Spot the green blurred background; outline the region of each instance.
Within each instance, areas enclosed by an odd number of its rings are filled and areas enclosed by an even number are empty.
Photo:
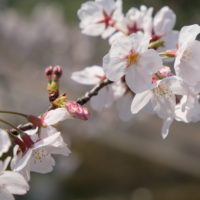
[[[169,137],[163,141],[160,135],[162,121],[151,113],[151,108],[148,108],[129,122],[121,122],[118,117],[115,106],[100,113],[97,113],[91,110],[91,116],[89,121],[85,122],[74,120],[69,120],[59,126],[73,153],[67,158],[56,157],[57,164],[54,171],[47,175],[33,174],[31,181],[31,190],[26,196],[18,197],[18,200],[126,200],[200,200],[200,124],[190,124],[174,123],[171,129]],[[48,104],[47,94],[45,93],[46,83],[43,72],[46,66],[60,64],[64,69],[62,84],[62,91],[67,93],[71,99],[75,99],[89,89],[71,81],[70,74],[74,71],[79,70],[89,65],[102,64],[102,58],[107,52],[109,47],[106,41],[96,38],[86,36],[81,34],[77,17],[77,12],[84,0],[0,0],[0,91],[1,99],[0,106],[5,109],[19,111],[38,115],[45,110]],[[190,1],[186,0],[178,1],[171,0],[167,1],[151,0],[124,0],[124,11],[133,6],[138,7],[142,4],[154,7],[156,12],[166,4],[175,11],[177,18],[176,28],[179,29],[184,25],[200,23],[200,1]],[[16,124],[24,122],[19,119],[7,118]]]

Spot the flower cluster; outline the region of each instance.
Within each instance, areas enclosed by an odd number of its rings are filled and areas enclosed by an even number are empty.
[[[153,16],[153,8],[148,8],[143,5],[139,9],[134,7],[129,9],[125,15],[122,11],[122,2],[119,0],[96,0],[84,3],[78,12],[80,20],[80,27],[83,33],[92,36],[102,36],[103,39],[108,38],[110,49],[106,55],[102,58],[102,66],[91,66],[79,71],[72,73],[72,79],[82,84],[89,85],[100,83],[106,79],[113,82],[98,93],[100,94],[91,100],[92,108],[99,111],[105,107],[109,107],[113,102],[117,103],[120,118],[124,120],[128,120],[150,102],[156,114],[163,120],[162,137],[166,138],[168,134],[170,126],[174,120],[185,122],[200,121],[199,91],[200,93],[200,60],[199,56],[200,42],[195,39],[200,32],[200,25],[191,25],[183,27],[180,31],[174,30],[176,19],[175,13],[167,6],[163,7]]]
[[[0,122],[4,123],[12,127],[12,130],[7,130],[0,129],[0,156],[5,158],[4,161],[0,161],[0,199],[9,200],[14,200],[13,194],[21,195],[26,193],[29,188],[28,182],[30,181],[30,172],[35,172],[44,174],[52,171],[55,165],[55,161],[52,155],[57,154],[68,156],[70,151],[67,145],[63,140],[61,132],[59,132],[55,126],[60,122],[69,119],[73,119],[75,118],[83,120],[88,120],[88,109],[79,104],[75,101],[69,101],[65,94],[59,95],[59,80],[62,75],[62,69],[60,66],[50,67],[52,66],[46,68],[45,73],[48,80],[48,85],[47,90],[49,94],[49,99],[51,104],[47,112],[43,113],[39,116],[28,115],[20,113],[7,111],[0,111],[0,113],[15,114],[26,118],[29,123],[23,127],[17,127],[0,118]]]
[[[163,7],[153,17],[153,8],[148,8],[142,5],[140,9],[134,8],[129,9],[125,15],[122,11],[122,0],[96,0],[83,3],[78,12],[82,33],[92,36],[100,36],[104,39],[108,39],[110,48],[106,55],[102,58],[102,66],[90,66],[73,73],[71,77],[74,81],[86,85],[95,85],[92,89],[83,96],[75,100],[69,100],[65,93],[60,95],[59,85],[59,81],[62,76],[62,69],[59,65],[54,67],[50,66],[46,68],[45,73],[48,80],[47,90],[49,95],[49,100],[50,104],[46,112],[42,113],[38,116],[29,115],[10,111],[0,111],[2,113],[17,115],[25,118],[28,123],[18,127],[2,119],[0,121],[13,129],[7,130],[0,129],[0,199],[10,200],[14,199],[13,194],[20,195],[24,194],[28,191],[31,172],[44,173],[48,173],[52,171],[55,164],[53,154],[60,154],[66,156],[70,155],[70,150],[64,141],[61,132],[55,127],[58,123],[68,119],[73,119],[88,120],[89,116],[88,109],[82,105],[91,100],[91,106],[94,110],[99,111],[116,103],[120,118],[124,121],[129,120],[150,102],[156,114],[163,120],[162,132],[162,137],[166,138],[169,132],[170,126],[174,120],[185,122],[195,122],[200,121],[200,105],[199,101],[200,85],[200,58],[199,54],[200,48],[200,42],[195,39],[200,32],[200,25],[193,25],[185,26],[179,31],[173,29],[175,25],[176,17],[175,13],[167,6]]]

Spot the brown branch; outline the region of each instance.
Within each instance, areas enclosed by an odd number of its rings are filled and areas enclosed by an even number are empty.
[[[113,83],[113,82],[107,79],[105,79],[105,80],[101,82],[95,86],[88,92],[85,93],[85,95],[79,98],[78,98],[76,102],[81,105],[83,105],[87,103],[92,97],[98,95],[98,93],[101,89],[110,84]]]
[[[107,79],[105,79],[105,80],[98,84],[93,87],[90,91],[85,93],[85,95],[79,98],[78,98],[76,102],[80,104],[80,105],[84,105],[85,104],[94,96],[98,95],[98,93],[101,89],[110,84],[113,83],[113,82]],[[22,131],[25,131],[30,130],[36,128],[32,123],[25,123],[27,124],[20,125],[16,128],[18,128]],[[8,131],[14,135],[18,135],[18,134],[17,130],[13,129],[12,129]]]

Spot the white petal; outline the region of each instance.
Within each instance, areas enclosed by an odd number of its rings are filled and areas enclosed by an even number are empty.
[[[57,124],[57,123],[65,120],[71,118],[71,116],[68,111],[64,108],[57,108],[57,109],[49,111],[47,113],[46,112],[44,117],[43,119],[45,124],[48,125],[48,126]]]
[[[55,161],[49,153],[49,152],[45,151],[47,150],[43,148],[39,148],[41,149],[34,150],[32,158],[30,164],[30,170],[34,172],[43,173],[48,173],[52,171],[54,166],[55,166]]]
[[[164,7],[155,15],[154,20],[154,29],[155,33],[159,35],[160,34],[164,34],[172,30],[175,24],[176,20],[176,16],[174,12],[167,6]]]
[[[56,133],[48,137],[42,139],[35,143],[33,149],[35,150],[39,148],[47,146],[54,143],[55,141],[56,143],[56,141],[60,136],[60,132],[56,132]]]
[[[163,52],[170,49],[176,49],[177,47],[178,42],[179,32],[174,30],[175,31],[171,31],[165,34],[165,35],[160,39],[164,41],[164,45],[158,48],[157,51],[162,52]],[[170,60],[174,60],[174,58],[173,58]],[[170,58],[169,60],[167,60],[169,63]]]
[[[108,86],[99,91],[99,94],[91,99],[91,105],[93,109],[97,111],[101,111],[103,108],[111,106],[114,100],[113,93],[112,89]]]
[[[113,58],[112,59],[108,53],[105,57],[104,55],[103,62],[103,66],[105,73],[106,77],[110,80],[113,81],[117,81],[125,74],[126,66],[127,65],[125,59],[120,59],[117,57]]]
[[[134,114],[138,113],[144,106],[148,104],[148,103],[152,97],[153,94],[152,94],[151,90],[146,90],[148,91],[145,91],[141,93],[137,93],[134,98],[131,105],[131,112]]]
[[[15,165],[13,162],[12,166],[13,165],[12,169],[15,171],[20,171],[25,168],[28,164],[28,162],[29,162],[32,155],[32,149],[30,149],[23,155],[22,159],[21,157],[18,161],[16,161]]]
[[[141,72],[142,71],[138,69],[137,66],[135,67],[129,67],[127,70],[125,78],[128,86],[132,91],[136,93],[140,93],[146,90],[147,90],[151,89],[155,87],[155,84],[152,83],[152,76],[148,74]]]
[[[140,54],[145,52],[146,51],[147,51],[151,37],[148,35],[141,32],[136,32],[138,33],[134,33],[129,36],[130,38],[131,45],[132,49],[136,51],[136,52]]]
[[[190,44],[185,51],[184,51],[182,56],[181,57],[177,57],[175,63],[175,70],[178,76],[179,76],[184,79],[185,82],[192,86],[195,86],[200,80],[200,75],[199,77],[200,71],[200,66],[199,68],[200,58],[199,54],[200,50],[200,42],[198,41],[194,41],[190,43]]]
[[[188,44],[194,41],[197,36],[200,32],[200,26],[196,24],[193,25],[185,26],[181,29],[179,36],[179,48],[184,49],[187,45],[188,47]]]
[[[0,188],[0,199],[3,200],[15,200],[14,196],[8,191],[6,189]]]
[[[154,49],[150,49],[148,50],[140,56],[137,64],[138,66],[138,70],[139,70],[143,73],[151,75],[156,72],[163,67],[161,58],[160,57],[157,51],[153,50]]]
[[[4,171],[3,174],[0,175],[0,185],[4,185],[4,188],[8,191],[13,194],[17,194],[21,195],[26,193],[29,188],[28,184],[27,183],[22,175],[16,172],[8,171]]]
[[[73,72],[71,77],[72,79],[73,80],[79,83],[87,85],[92,85],[97,84],[102,80],[99,78],[104,77],[104,72],[102,67],[98,66],[90,66],[92,67],[87,67],[83,70],[75,72]]]
[[[175,76],[170,76],[172,77],[167,77],[158,82],[158,85],[160,85],[160,84],[165,86],[165,88],[167,88],[172,91],[173,94],[180,95],[186,95],[190,93],[190,89],[188,85],[186,84],[182,78]]]
[[[4,152],[5,154],[9,149],[11,145],[11,142],[7,132],[5,130],[1,129],[0,130],[0,158]]]
[[[164,120],[162,128],[162,132],[161,133],[164,140],[168,135],[169,131],[169,129],[173,121],[173,118],[166,118],[168,119]]]
[[[133,98],[133,94],[130,92],[126,94],[117,100],[116,104],[119,115],[119,118],[123,121],[128,121],[132,119],[133,115],[131,112],[131,103]]]

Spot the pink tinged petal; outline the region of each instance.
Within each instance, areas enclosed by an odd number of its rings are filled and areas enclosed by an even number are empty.
[[[104,72],[102,67],[98,66],[90,66],[92,67],[87,67],[83,70],[75,72],[72,73],[71,79],[79,83],[86,85],[94,85],[99,83],[105,76]]]
[[[29,188],[29,187],[27,183],[22,175],[16,172],[8,171],[4,171],[3,174],[0,175],[0,185],[4,185],[4,188],[8,191],[13,194],[21,195],[26,193]]]
[[[91,99],[91,107],[95,110],[100,112],[103,108],[107,108],[112,105],[112,104],[114,100],[113,92],[111,88],[108,86],[99,91],[99,94]]]
[[[120,80],[120,79],[125,73],[127,65],[126,60],[124,59],[119,60],[118,58],[110,58],[110,56],[108,53],[105,57],[104,55],[103,62],[103,66],[105,73],[106,77],[110,80],[112,81],[116,81]]]
[[[68,111],[72,117],[77,118],[83,120],[88,120],[89,116],[89,113],[87,108],[81,105],[74,101],[70,101],[66,103],[65,106],[65,107]]]
[[[155,33],[159,35],[160,34],[164,34],[171,31],[173,28],[175,24],[176,20],[176,16],[174,12],[167,6],[164,7],[155,15],[154,20],[154,29]]]
[[[136,94],[132,102],[131,107],[131,112],[134,114],[138,113],[144,106],[148,104],[151,99],[153,95],[151,90],[146,90],[148,91],[145,91],[141,93]]]
[[[116,104],[119,117],[122,121],[128,121],[132,119],[133,118],[133,114],[131,112],[131,108],[130,110],[132,100],[133,98],[133,94],[130,92],[126,94],[117,100]]]
[[[6,153],[9,149],[11,145],[11,142],[7,132],[5,130],[1,129],[0,130],[0,157],[4,154],[2,153]]]
[[[56,141],[60,136],[60,132],[58,132],[52,135],[42,139],[35,143],[32,149],[35,150],[40,148],[43,147],[53,144],[55,141],[56,143]]]
[[[30,171],[46,174],[44,173],[48,173],[52,171],[54,166],[55,166],[55,161],[49,153],[49,152],[45,151],[47,150],[43,148],[39,148],[41,149],[34,150],[32,158],[30,164]]]
[[[170,127],[173,121],[173,118],[168,117],[170,118],[165,119],[163,123],[161,134],[162,134],[162,138],[164,139],[168,136],[169,130]]]
[[[68,112],[65,108],[57,108],[57,109],[49,111],[43,115],[43,124],[49,126],[57,124],[57,123],[65,120],[70,118],[70,114]]]
[[[15,171],[20,171],[25,168],[28,164],[28,162],[29,162],[32,155],[32,149],[29,149],[23,156],[21,159],[17,160],[15,164],[11,164],[13,165],[12,169]]]
[[[193,25],[185,26],[181,29],[179,36],[179,40],[178,42],[179,48],[183,49],[187,47],[189,43],[193,42],[197,36],[200,32],[200,26],[196,24]]]
[[[15,200],[14,196],[8,191],[5,189],[0,187],[0,199],[3,200]]]

